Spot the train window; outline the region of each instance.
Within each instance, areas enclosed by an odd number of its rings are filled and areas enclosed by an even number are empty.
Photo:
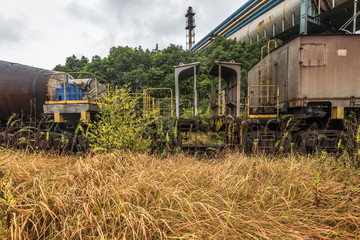
[[[273,32],[273,37],[275,37],[276,33],[276,25],[277,24],[273,23],[273,28],[272,26],[273,30],[272,28]]]
[[[282,26],[281,25],[282,28],[282,32],[286,31],[285,30],[285,18],[282,18],[282,24],[281,22]]]
[[[292,27],[296,26],[295,25],[295,18],[296,16],[294,11],[292,14]]]
[[[264,30],[264,37],[267,37],[267,32],[265,27]]]

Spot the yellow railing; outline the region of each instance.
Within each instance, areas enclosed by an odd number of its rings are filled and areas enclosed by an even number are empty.
[[[244,109],[242,111],[240,107],[240,116],[244,118],[246,118],[248,112],[247,111],[247,99],[249,98],[245,97],[240,97],[240,106],[243,101],[244,105]]]
[[[225,92],[224,90],[220,92],[219,91],[218,98],[218,106],[219,116],[224,116],[226,111],[226,105]]]
[[[174,106],[173,101],[174,100],[173,95],[173,90],[170,88],[148,88],[143,91],[143,110],[144,114],[149,114],[153,109],[153,111],[157,109],[157,110],[161,111],[162,110],[170,109],[170,116],[173,117],[174,109],[173,110]],[[151,97],[151,95],[147,92],[152,91],[160,91],[162,90],[169,91],[170,93],[170,98],[157,98]],[[164,101],[169,101],[170,99],[170,107],[166,108],[161,108],[161,102]],[[157,107],[158,105],[158,109]]]
[[[172,118],[174,112],[173,109],[173,103],[175,99],[172,96],[172,89],[168,88],[160,88],[162,89],[154,88],[144,89],[143,93],[130,93],[131,98],[134,99],[138,100],[138,105],[136,106],[142,106],[140,108],[143,114],[147,114],[154,113],[161,115],[165,115],[167,111]],[[170,93],[170,97],[159,98],[153,97],[147,92],[151,91],[152,90],[168,90]],[[187,104],[186,108],[191,108],[192,104],[190,99],[182,99],[181,102],[186,102]]]
[[[247,109],[248,117],[251,118],[274,118],[279,116],[279,86],[277,85],[253,85],[248,87],[248,104]],[[264,112],[266,113],[254,114],[250,111],[256,108],[264,108],[262,109],[269,108],[267,109],[272,108],[277,109],[274,111],[269,111],[269,113]],[[270,96],[272,95],[266,94],[268,95],[261,95],[261,91],[262,88],[266,88],[270,90],[270,88],[275,88],[276,90],[276,95]],[[259,88],[260,95],[258,96],[251,96],[251,90],[255,88]],[[260,101],[260,105],[251,105],[252,103],[251,99],[259,99]],[[270,98],[274,98],[275,99],[275,103],[271,103]],[[263,101],[262,100],[265,99],[270,99],[266,103],[265,105]],[[276,112],[276,114],[272,113]]]
[[[270,49],[271,43],[274,43],[274,47],[277,48],[277,42],[274,40],[270,40],[267,45],[263,46],[261,49],[261,64],[260,81],[260,85],[264,85],[265,83],[265,81],[263,79],[263,61],[264,49],[268,48],[267,49],[267,77],[266,84],[269,85],[270,85]],[[267,88],[267,103],[269,100],[269,88]],[[261,96],[263,95],[262,92],[262,88],[261,91]]]

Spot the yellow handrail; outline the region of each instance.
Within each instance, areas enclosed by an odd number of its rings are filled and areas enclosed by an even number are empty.
[[[170,88],[147,88],[149,89],[144,89],[143,94],[144,92],[144,113],[149,113],[150,111],[150,98],[151,98],[149,94],[148,95],[148,91],[166,90],[170,91],[171,98],[170,96],[171,102],[171,117],[173,117],[173,90]],[[154,108],[153,109],[154,111]]]
[[[218,35],[222,35],[227,31],[233,27],[237,24],[242,21],[255,11],[257,10],[268,2],[270,0],[264,0],[261,2],[246,13],[234,22],[219,33]],[[213,41],[209,41],[197,50],[195,51],[199,51],[201,50],[210,44]]]
[[[272,39],[273,40],[268,41],[268,44],[262,47],[261,50],[261,69],[260,78],[260,82],[261,86],[264,82],[263,79],[263,58],[264,50],[266,47],[268,51],[267,54],[267,79],[266,84],[269,85],[270,83],[270,48],[272,41],[274,44],[275,48],[277,48],[277,43],[276,41]],[[269,86],[267,89],[267,102],[269,102]],[[261,92],[260,93],[261,97],[263,95],[262,91],[264,90],[260,89]]]
[[[226,103],[225,100],[225,92],[224,90],[220,92],[219,93],[219,116],[223,116],[225,113],[225,109],[224,107]],[[220,100],[221,98],[221,102]]]
[[[260,116],[269,116],[267,115],[260,114],[254,115],[250,114],[250,109],[255,108],[261,108],[259,107],[266,108],[276,108],[276,119],[279,115],[279,86],[277,85],[252,85],[248,87],[248,104],[247,109],[248,115],[251,119],[251,116],[256,116],[260,118],[262,117]],[[276,95],[272,96],[269,95],[265,96],[259,95],[261,96],[250,96],[251,89],[254,88],[263,88],[263,87],[270,88],[276,88]],[[264,105],[260,104],[259,106],[257,105],[251,105],[251,98],[260,98],[258,99],[267,98],[271,98],[269,97],[276,98],[276,105]]]

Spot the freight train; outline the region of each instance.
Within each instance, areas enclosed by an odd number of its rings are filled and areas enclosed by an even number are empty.
[[[217,132],[224,132],[225,145],[250,151],[256,149],[267,151],[288,150],[293,148],[308,152],[318,149],[333,151],[337,151],[339,141],[344,139],[347,133],[344,124],[346,117],[358,118],[360,113],[360,61],[357,55],[360,51],[360,35],[304,35],[295,38],[272,51],[270,47],[277,47],[274,39],[262,48],[262,59],[248,71],[247,89],[241,89],[241,63],[231,62],[215,62],[208,72],[212,79],[211,93],[209,97],[210,119],[208,128],[199,123],[197,110],[198,98],[196,78],[201,63],[197,62],[175,66],[175,97],[172,89],[149,89],[139,94],[133,95],[141,101],[140,109],[144,112],[157,109],[162,113],[166,112],[181,132],[196,132],[208,129]],[[1,61],[0,66],[0,78],[3,91],[0,92],[1,108],[1,121],[5,120],[14,112],[51,114],[54,123],[77,123],[79,119],[91,121],[98,111],[97,100],[109,90],[103,85],[104,81],[98,77],[81,73],[75,78],[75,74],[59,73]],[[192,117],[185,119],[182,115],[182,110],[187,100],[181,98],[180,82],[193,77],[193,97],[191,105],[193,112]],[[149,94],[155,91],[167,91],[171,96],[157,100]],[[59,145],[60,131],[53,140]],[[82,141],[79,137],[73,142],[77,144]],[[73,133],[68,135],[74,137]]]

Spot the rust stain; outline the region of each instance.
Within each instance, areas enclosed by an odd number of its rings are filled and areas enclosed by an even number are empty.
[[[275,16],[271,15],[269,17],[269,21],[271,24],[274,20],[274,17]]]
[[[251,21],[248,25],[247,30],[247,35],[249,38],[249,42],[251,37],[250,31],[252,23]]]
[[[261,32],[262,32],[265,27],[265,21],[263,20],[261,21],[260,21],[257,27],[258,31]]]
[[[263,20],[259,22],[258,27],[259,28],[264,27],[265,22],[263,21],[265,20]]]

